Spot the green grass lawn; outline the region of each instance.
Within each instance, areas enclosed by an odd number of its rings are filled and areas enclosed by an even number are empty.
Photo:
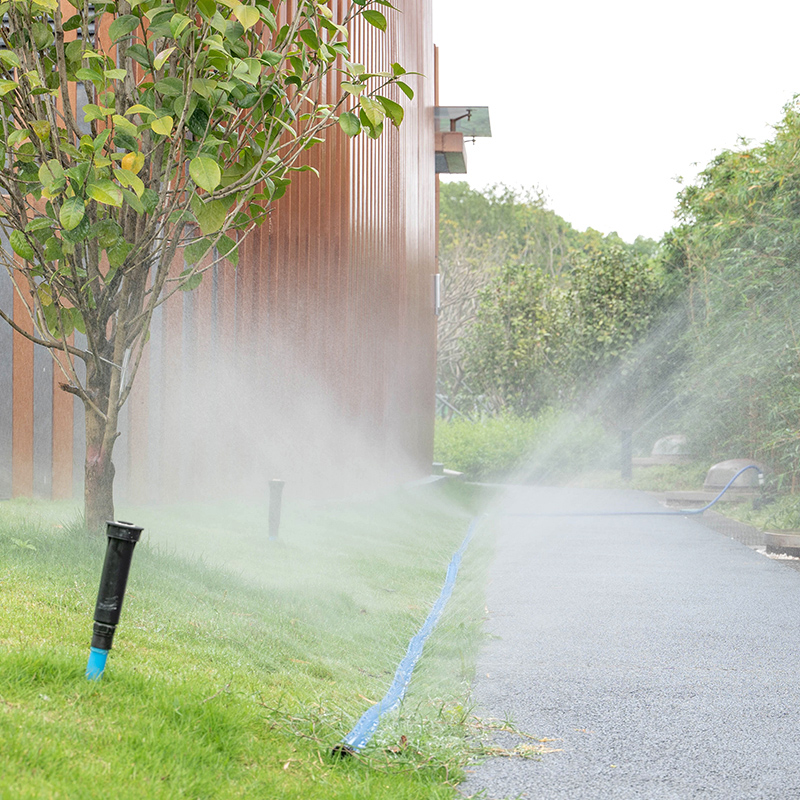
[[[135,554],[122,616],[102,681],[88,682],[84,676],[105,541],[88,539],[75,521],[78,510],[72,505],[25,501],[0,502],[0,752],[4,754],[0,798],[271,798],[452,798],[468,752],[468,689],[483,616],[483,584],[491,544],[486,529],[480,530],[464,559],[454,595],[426,647],[401,709],[386,719],[363,756],[337,763],[328,753],[368,707],[383,696],[406,649],[440,591],[448,562],[484,499],[471,487],[438,484],[393,492],[371,501],[334,503],[316,508],[285,506],[280,541],[267,541],[266,509],[236,505],[119,509],[118,517],[146,527]]]

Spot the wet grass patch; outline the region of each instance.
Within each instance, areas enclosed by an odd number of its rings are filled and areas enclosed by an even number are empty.
[[[93,797],[142,798],[452,798],[467,754],[468,687],[481,630],[485,570],[491,546],[488,535],[477,536],[464,559],[455,592],[420,661],[405,701],[361,757],[341,764],[329,759],[329,752],[369,705],[382,697],[410,639],[419,628],[441,589],[446,567],[481,502],[476,489],[453,485],[391,492],[378,499],[309,508],[286,506],[280,542],[268,542],[263,508],[240,506],[120,510],[146,530],[137,547],[121,621],[103,680],[91,684],[84,677],[94,603],[106,543],[90,539],[74,523],[74,510],[43,503],[0,503],[0,748],[5,756],[1,798]]]

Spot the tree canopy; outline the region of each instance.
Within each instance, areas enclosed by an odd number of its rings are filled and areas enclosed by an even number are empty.
[[[800,302],[797,268],[800,257],[800,202],[800,105],[796,100],[788,105],[772,139],[756,147],[742,141],[739,148],[721,152],[679,196],[679,225],[665,237],[665,265],[684,288],[686,313],[685,358],[676,383],[683,414],[681,421],[699,449],[720,457],[760,457],[796,485],[800,447],[800,347],[798,343],[797,307]]]
[[[541,190],[522,191],[498,185],[479,192],[464,183],[446,183],[441,186],[440,213],[440,267],[443,277],[443,304],[439,328],[439,389],[458,407],[469,410],[476,402],[485,410],[509,407],[529,413],[558,398],[574,397],[574,386],[564,387],[564,374],[578,370],[579,352],[597,354],[597,343],[590,344],[588,339],[608,337],[607,350],[619,349],[620,331],[634,324],[632,316],[618,322],[599,320],[603,299],[593,294],[592,281],[602,279],[610,293],[615,292],[613,262],[624,270],[616,280],[621,281],[629,264],[645,266],[657,249],[654,242],[642,238],[630,246],[614,233],[605,236],[596,230],[578,231],[549,208]],[[635,291],[626,298],[637,303]],[[579,329],[574,323],[580,317],[584,322]],[[609,296],[619,310],[620,300]]]

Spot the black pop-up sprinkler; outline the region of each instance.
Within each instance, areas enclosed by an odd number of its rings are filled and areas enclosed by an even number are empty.
[[[117,624],[119,620],[134,549],[143,529],[127,522],[107,522],[107,547],[96,604],[90,654],[85,676],[90,680],[97,680],[102,676]]]
[[[269,481],[270,492],[269,511],[269,540],[278,540],[281,515],[282,493],[285,481],[278,479],[273,479]]]

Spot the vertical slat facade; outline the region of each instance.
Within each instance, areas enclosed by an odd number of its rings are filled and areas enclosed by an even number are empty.
[[[124,415],[124,439],[116,452],[118,498],[145,502],[235,495],[262,496],[271,477],[280,477],[310,491],[335,493],[369,477],[395,482],[428,474],[432,458],[435,364],[435,323],[432,286],[435,261],[434,74],[430,0],[405,0],[399,13],[391,12],[388,35],[362,23],[353,32],[356,59],[385,70],[395,60],[426,78],[410,78],[417,95],[411,103],[399,91],[391,95],[407,109],[401,129],[389,126],[380,140],[348,139],[336,126],[328,131],[325,143],[309,153],[307,162],[321,173],[297,173],[285,197],[273,204],[267,221],[242,244],[238,268],[225,261],[208,270],[198,290],[173,296],[154,316],[149,345]],[[73,401],[57,388],[59,369],[50,370],[50,424],[38,423],[39,405],[34,412],[34,361],[32,344],[6,329],[0,331],[0,401],[4,375],[12,375],[11,400],[0,407],[0,494],[30,494],[47,458],[52,466],[48,487],[54,496],[64,496],[74,481],[81,438],[79,418],[72,426]],[[7,281],[0,275],[0,301],[5,309],[11,297]],[[48,442],[37,451],[33,442],[46,434]]]

